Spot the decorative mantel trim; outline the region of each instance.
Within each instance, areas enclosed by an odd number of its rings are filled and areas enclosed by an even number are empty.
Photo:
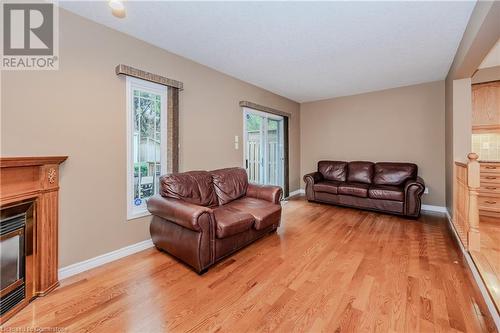
[[[240,107],[246,107],[257,110],[282,116],[291,118],[292,114],[282,111],[268,107],[257,104],[252,102],[246,101],[240,101],[239,104]]]
[[[117,76],[121,74],[134,77],[148,81],[171,87],[176,88],[183,91],[183,82],[178,81],[145,71],[129,66],[122,64],[118,64],[115,70]]]
[[[0,167],[4,168],[5,167],[33,166],[37,166],[49,164],[60,164],[66,160],[69,156],[44,156],[36,157],[30,156],[28,157],[0,157]]]

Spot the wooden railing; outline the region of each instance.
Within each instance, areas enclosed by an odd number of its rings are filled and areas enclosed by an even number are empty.
[[[453,217],[452,221],[462,243],[467,250],[479,250],[480,246],[479,220],[478,197],[478,192],[480,184],[480,165],[478,161],[478,155],[471,152],[468,156],[468,163],[455,162],[454,171],[454,198]]]

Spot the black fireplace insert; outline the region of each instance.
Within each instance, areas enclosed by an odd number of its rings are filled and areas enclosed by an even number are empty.
[[[24,300],[26,297],[26,259],[27,254],[32,255],[33,251],[33,244],[28,240],[32,239],[32,223],[27,223],[32,221],[33,217],[33,201],[12,206],[0,209],[0,267],[1,271],[0,278],[0,315],[2,315]]]

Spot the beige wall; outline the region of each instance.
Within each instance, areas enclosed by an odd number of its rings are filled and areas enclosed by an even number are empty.
[[[493,47],[488,53],[479,66],[479,69],[492,68],[490,67],[500,66],[500,38]]]
[[[290,191],[299,188],[300,162],[299,104],[228,76],[60,9],[60,67],[59,71],[31,72],[3,72],[1,80],[1,156],[40,155],[70,155],[61,170],[60,223],[59,253],[61,266],[69,265],[149,238],[148,217],[126,222],[126,139],[125,79],[114,74],[115,65],[122,63],[182,81],[185,87],[180,96],[180,170],[207,169],[242,165],[243,149],[234,149],[234,135],[242,135],[242,115],[238,103],[243,99],[291,113],[290,130]]]
[[[472,101],[471,80],[470,78],[453,80],[453,136],[454,140],[453,151],[454,161],[466,162],[468,161],[467,156],[472,150]]]
[[[444,161],[444,124],[444,81],[434,82],[320,101],[301,104],[301,169],[304,174],[315,170],[317,161],[322,159],[343,160],[396,161],[413,162],[417,164],[429,190],[429,194],[424,196],[424,204],[443,206],[445,202]]]
[[[454,172],[453,174],[454,166],[454,152],[453,135],[454,137],[453,128],[453,80],[447,79],[445,82],[445,173],[446,189],[445,193],[446,201],[446,208],[451,217],[453,210],[453,192]]]

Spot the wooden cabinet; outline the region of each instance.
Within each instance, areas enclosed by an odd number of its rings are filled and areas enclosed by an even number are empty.
[[[489,163],[483,162],[480,166],[480,187],[478,203],[480,214],[482,216],[498,218],[500,223],[500,162],[496,163]]]
[[[500,130],[500,81],[491,82],[472,85],[472,120],[473,132],[477,133],[493,131],[497,131]]]

